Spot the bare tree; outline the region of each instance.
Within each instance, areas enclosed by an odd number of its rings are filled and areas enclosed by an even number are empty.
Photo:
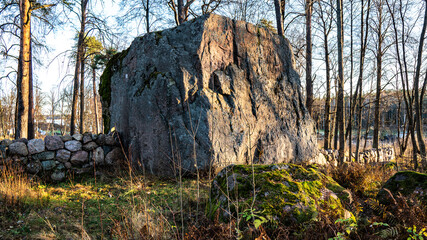
[[[306,106],[311,116],[312,114],[312,107],[314,99],[313,98],[313,90],[312,69],[312,36],[311,32],[312,6],[312,0],[306,0],[305,3],[306,28]]]
[[[331,70],[330,61],[329,38],[329,36],[332,30],[332,26],[333,16],[332,12],[327,11],[328,9],[331,10],[331,8],[324,8],[322,1],[318,1],[318,8],[317,12],[320,18],[321,30],[323,37],[324,59],[325,63],[326,81],[326,94],[325,105],[324,120],[325,118],[324,125],[324,148],[329,149],[330,147],[329,142],[330,144],[330,139],[331,111],[330,106],[331,108],[331,78],[330,74]],[[329,4],[333,4],[329,0]]]
[[[284,32],[283,31],[282,11],[280,0],[274,0],[275,8],[275,12],[277,27],[277,31],[279,35],[283,36]]]
[[[344,38],[343,31],[343,9],[342,11],[343,4],[343,0],[337,0],[337,8],[336,12],[337,18],[337,28],[338,50],[338,96],[336,118],[338,122],[339,130],[339,162],[342,163],[344,162],[345,146],[344,122],[345,121],[344,116],[344,86],[343,51]]]

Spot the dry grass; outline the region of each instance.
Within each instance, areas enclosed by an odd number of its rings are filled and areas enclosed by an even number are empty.
[[[44,194],[37,188],[37,184],[34,183],[20,167],[10,163],[4,163],[0,172],[0,199],[3,210],[18,210],[22,207],[35,206],[45,205],[48,200],[48,196]]]

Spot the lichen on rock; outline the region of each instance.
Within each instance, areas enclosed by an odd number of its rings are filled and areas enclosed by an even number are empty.
[[[235,217],[246,210],[251,209],[274,221],[286,224],[298,224],[310,221],[315,221],[319,220],[319,213],[326,213],[336,219],[343,218],[352,218],[354,221],[354,216],[344,208],[343,201],[348,201],[349,197],[348,192],[331,178],[325,175],[318,170],[316,166],[310,165],[306,167],[293,164],[275,164],[271,165],[231,165],[223,169],[215,178],[212,183],[211,194],[207,212],[210,218],[218,211],[221,220],[228,221],[231,215]]]

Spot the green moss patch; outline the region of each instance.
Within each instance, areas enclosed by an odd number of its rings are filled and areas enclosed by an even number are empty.
[[[311,221],[318,221],[320,214],[326,214],[336,219],[343,218],[354,217],[343,206],[342,200],[348,199],[348,194],[345,189],[333,180],[322,173],[314,166],[303,167],[298,165],[290,164],[276,164],[272,165],[231,165],[221,171],[215,178],[212,184],[210,202],[209,206],[216,209],[207,209],[207,215],[220,212],[219,216],[222,221],[227,221],[240,215],[249,209],[254,212],[263,217],[270,220],[275,224],[299,224]]]

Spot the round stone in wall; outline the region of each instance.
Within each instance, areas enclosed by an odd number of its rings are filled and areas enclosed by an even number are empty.
[[[45,144],[43,140],[41,139],[30,139],[28,143],[28,151],[30,155],[43,152],[45,149]]]
[[[57,172],[52,173],[51,178],[52,180],[57,181],[63,181],[65,178],[65,172],[59,171],[55,171]]]
[[[61,140],[64,142],[71,141],[73,138],[68,134],[66,135],[61,136]]]
[[[91,151],[97,148],[99,146],[94,142],[90,142],[88,143],[84,145],[83,144],[83,149],[87,151]]]
[[[28,154],[28,150],[26,144],[22,142],[17,142],[10,144],[8,148],[9,149],[9,153],[10,155],[14,155],[27,156]]]
[[[42,166],[40,162],[38,161],[34,161],[27,164],[27,172],[31,174],[35,174],[41,171],[42,170]]]
[[[71,155],[71,152],[67,150],[63,149],[61,149],[56,152],[56,160],[58,160],[60,162],[66,162],[70,159]]]
[[[73,140],[71,141],[69,141],[65,143],[65,148],[70,151],[73,152],[80,151],[82,149],[82,145],[79,141]]]
[[[83,141],[82,139],[83,143],[84,144],[85,144],[91,141],[92,141],[92,134],[88,133],[85,133],[83,136]]]
[[[85,151],[80,151],[73,153],[73,155],[71,157],[71,164],[74,165],[82,165],[86,162],[88,161],[88,153]]]
[[[103,151],[102,147],[100,147],[96,148],[93,152],[92,157],[92,161],[95,162],[96,165],[103,165],[104,163],[104,149]]]
[[[83,137],[83,135],[81,134],[75,134],[72,136],[74,140],[81,141],[82,141]]]
[[[59,149],[64,148],[64,143],[61,138],[62,137],[56,136],[46,136],[44,140],[45,140],[46,149],[54,151]]]

